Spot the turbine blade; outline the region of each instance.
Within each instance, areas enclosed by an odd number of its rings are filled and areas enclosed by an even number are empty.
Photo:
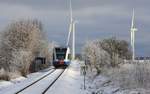
[[[135,16],[134,12],[134,8],[133,10],[132,19],[131,28],[134,28],[134,21],[135,17],[133,16]]]
[[[70,0],[70,20],[71,24],[73,20],[73,16],[72,7],[72,1]]]

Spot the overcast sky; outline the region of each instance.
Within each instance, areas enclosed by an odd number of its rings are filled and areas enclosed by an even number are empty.
[[[76,26],[76,46],[77,52],[80,52],[82,46],[85,42],[86,40],[107,38],[113,36],[115,36],[120,39],[124,39],[128,41],[129,43],[130,39],[130,31],[129,33],[131,23],[132,9],[135,8],[135,22],[137,29],[138,27],[138,31],[136,34],[136,55],[141,56],[150,56],[150,10],[149,12],[150,6],[150,0],[72,0],[73,12],[74,20],[75,18],[78,22]],[[66,43],[69,25],[69,0],[0,0],[0,26],[1,30],[2,30],[12,21],[24,18],[25,19],[31,19],[36,18],[40,20],[43,24],[44,25],[44,29],[47,33],[48,39],[51,41],[55,41],[62,45]]]

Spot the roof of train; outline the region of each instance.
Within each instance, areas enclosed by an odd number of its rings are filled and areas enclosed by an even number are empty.
[[[60,47],[53,47],[56,48],[62,48],[60,49],[65,48],[70,48],[66,46],[62,46]]]

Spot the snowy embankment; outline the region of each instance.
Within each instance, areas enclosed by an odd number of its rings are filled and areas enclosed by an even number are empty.
[[[29,74],[28,76],[27,74],[27,78],[23,77],[18,77],[20,78],[13,79],[9,81],[2,81],[1,79],[0,84],[0,94],[5,94],[10,93],[11,94],[11,92],[14,92],[19,90],[33,82],[42,77],[50,72],[53,67],[49,67],[51,68],[48,68],[44,70],[42,70],[38,72]]]
[[[87,94],[150,94],[149,85],[150,87],[149,80],[150,76],[148,75],[150,74],[149,67],[150,64],[148,63],[141,63],[139,64],[124,64],[117,68],[109,68],[109,71],[107,68],[107,72],[101,74],[97,76],[93,76],[93,72],[88,74],[86,81],[87,87]]]
[[[106,77],[100,75],[93,79],[93,81],[90,80],[92,79],[88,80],[89,81],[85,84],[87,84],[87,93],[85,94],[150,94],[150,90],[146,89],[148,90],[142,88],[130,89],[124,89],[116,85],[116,83],[112,82],[111,79],[109,79]]]
[[[86,81],[87,79],[86,84],[87,94],[115,94],[121,89],[119,87],[114,85],[110,79],[104,76],[100,75],[98,76],[97,76],[94,78],[87,78]]]

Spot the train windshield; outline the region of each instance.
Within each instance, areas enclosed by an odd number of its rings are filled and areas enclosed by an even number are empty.
[[[66,56],[66,54],[67,48],[55,48],[56,54],[56,59],[60,60],[64,60]]]

